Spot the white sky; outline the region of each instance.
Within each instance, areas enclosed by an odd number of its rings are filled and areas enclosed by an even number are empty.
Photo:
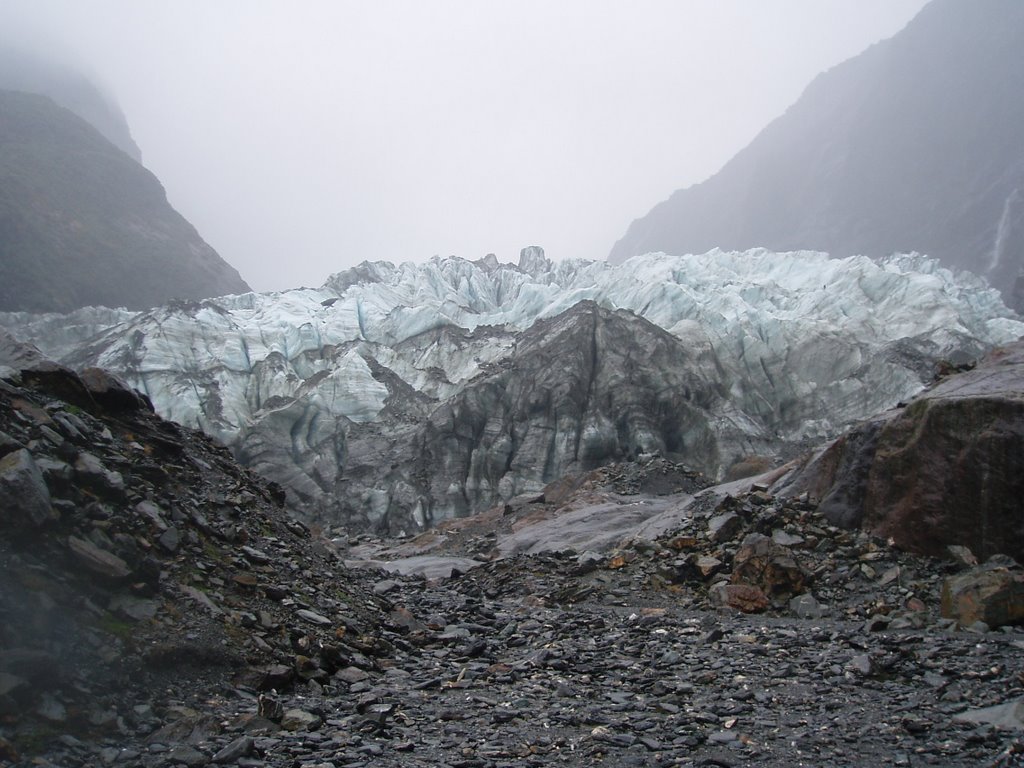
[[[815,75],[900,30],[926,2],[920,0],[270,0],[0,0],[0,35],[79,63],[120,103],[148,167],[161,179],[173,204],[257,291],[321,284],[328,275],[364,260],[416,261],[449,254],[475,259],[493,251],[503,261],[515,261],[523,245],[542,245],[550,257],[604,258],[627,226],[674,190],[706,179],[792,103]]]

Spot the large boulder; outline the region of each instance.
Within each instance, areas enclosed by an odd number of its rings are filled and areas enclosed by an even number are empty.
[[[37,527],[57,518],[57,514],[51,505],[51,498],[41,472],[29,451],[25,449],[18,449],[0,458],[0,527],[9,527],[20,528],[28,524],[32,527]]]
[[[864,424],[830,446],[787,481],[783,491],[788,494],[808,493],[821,500],[820,510],[834,524],[865,529],[907,550],[943,557],[949,545],[964,545],[984,559],[998,552],[1019,559],[1024,555],[1024,516],[1020,500],[1024,497],[1024,340],[989,353],[975,368],[945,377],[905,407],[888,412]]]
[[[721,583],[713,586],[709,589],[709,598],[714,605],[740,611],[744,613],[759,613],[765,611],[770,605],[769,599],[759,587],[745,584],[731,584]]]
[[[81,381],[97,403],[112,413],[129,412],[140,410],[154,411],[153,406],[148,397],[133,389],[121,379],[108,371],[95,367],[90,367],[83,370],[80,375]]]
[[[768,596],[792,596],[802,593],[809,576],[797,561],[789,547],[778,544],[770,538],[758,533],[751,533],[744,538],[733,560],[732,583],[756,586]]]
[[[1008,558],[996,557],[982,565],[947,579],[943,586],[941,605],[942,615],[946,618],[956,619],[961,626],[969,626],[980,621],[992,628],[1024,622],[1024,573],[1017,564]]]

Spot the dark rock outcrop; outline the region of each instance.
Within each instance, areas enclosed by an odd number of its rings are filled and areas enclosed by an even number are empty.
[[[1024,61],[1018,46],[1024,31],[1024,6],[1016,0],[933,0],[902,32],[819,76],[796,103],[710,179],[675,193],[633,224],[609,255],[614,263],[645,252],[700,253],[714,247],[736,249],[763,246],[777,250],[817,249],[839,256],[854,254],[884,256],[896,251],[919,251],[941,259],[947,265],[985,274],[1017,310],[1024,308],[1024,280],[1017,281],[1024,265],[1024,145],[1019,139],[1019,127],[1024,120]]]
[[[833,523],[862,527],[908,550],[942,556],[948,545],[963,545],[983,559],[998,553],[1019,559],[1024,556],[1024,516],[1020,502],[1024,495],[1024,341],[991,352],[976,368],[946,377],[903,408],[878,416],[831,445],[788,481],[788,492],[807,492],[821,499],[820,509]]]
[[[161,304],[174,298],[193,299],[248,291],[246,283],[198,234],[194,228],[169,205],[163,188],[152,174],[102,136],[91,124],[42,95],[0,90],[0,309],[13,311],[56,312],[92,305],[141,309]]]

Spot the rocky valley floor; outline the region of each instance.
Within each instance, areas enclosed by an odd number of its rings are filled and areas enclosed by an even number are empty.
[[[941,618],[941,590],[948,577],[971,571],[967,551],[939,561],[899,552],[865,534],[832,528],[806,500],[783,501],[758,488],[711,489],[687,468],[653,457],[599,471],[573,484],[399,545],[362,538],[333,543],[285,514],[278,490],[240,468],[210,439],[158,419],[141,399],[99,372],[72,373],[56,366],[28,363],[0,380],[0,762],[22,766],[460,766],[565,765],[654,766],[982,766],[1018,764],[1024,677],[1024,632]],[[626,536],[612,524],[574,549],[544,552],[530,526],[570,535],[567,521],[642,508],[651,513]],[[384,561],[428,557],[432,575],[449,562],[447,579],[343,565],[345,560],[374,553]]]
[[[321,684],[315,669],[308,683],[295,654],[283,654],[250,684],[207,676],[170,681],[120,702],[107,733],[93,733],[82,741],[63,734],[62,722],[50,722],[40,765],[178,765],[313,766],[694,765],[841,766],[894,765],[974,766],[1016,763],[997,761],[1013,736],[992,725],[1001,717],[1010,725],[1019,724],[1013,706],[971,722],[962,713],[1015,701],[1023,693],[1020,632],[978,634],[928,627],[876,632],[863,621],[759,616],[682,608],[669,594],[624,585],[583,603],[557,604],[548,593],[565,585],[559,562],[528,556],[515,564],[516,576],[501,570],[428,588],[416,579],[380,580],[390,613],[372,633],[386,650],[376,657],[355,655]],[[263,691],[276,674],[283,691]]]

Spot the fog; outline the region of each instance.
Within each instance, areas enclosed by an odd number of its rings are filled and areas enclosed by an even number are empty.
[[[540,244],[552,258],[603,258],[632,221],[675,190],[706,179],[796,99],[815,75],[900,30],[925,3],[921,0],[646,0],[628,3],[603,0],[484,0],[265,1],[0,0],[0,37],[83,69],[121,105],[147,166],[162,180],[171,202],[257,291],[321,284],[329,274],[364,260],[419,261],[438,255],[515,260],[522,246]]]

